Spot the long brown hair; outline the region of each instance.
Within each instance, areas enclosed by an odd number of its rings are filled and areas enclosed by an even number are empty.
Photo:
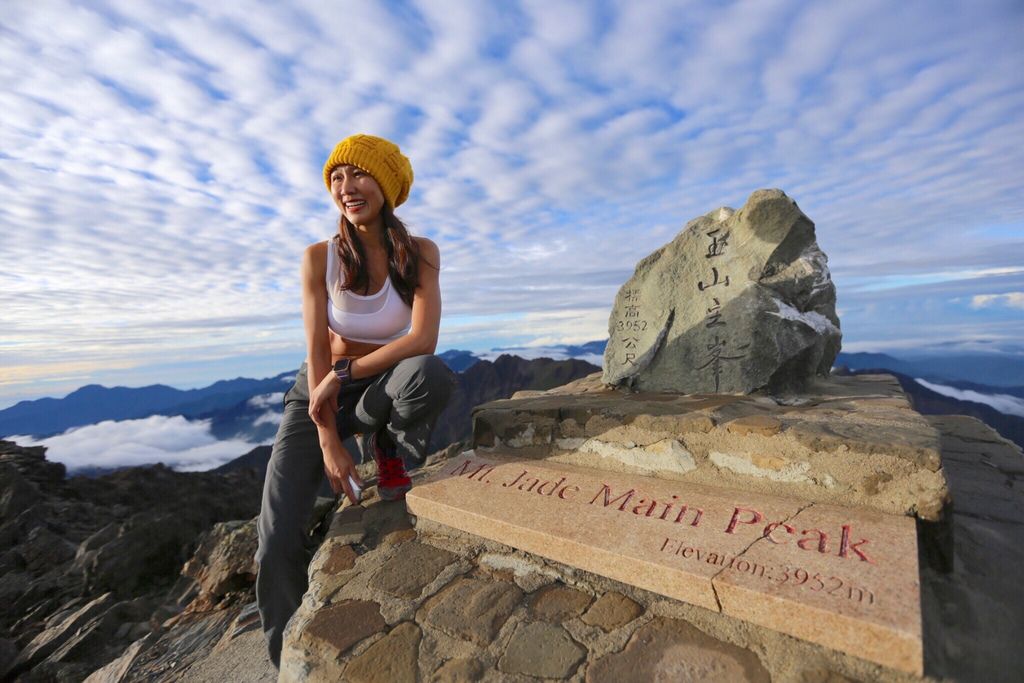
[[[419,282],[420,249],[410,235],[404,223],[394,213],[386,201],[381,210],[383,225],[383,240],[387,250],[389,275],[394,287],[404,302],[411,307],[415,290]],[[339,237],[337,249],[342,271],[341,289],[369,294],[370,283],[364,247],[354,226],[343,214],[339,221]],[[438,267],[424,261],[429,267]]]

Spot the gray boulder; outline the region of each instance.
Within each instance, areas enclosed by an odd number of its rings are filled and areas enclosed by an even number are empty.
[[[632,277],[619,290],[609,322],[609,340],[604,357],[603,382],[638,390],[683,393],[748,393],[762,388],[777,394],[801,391],[813,375],[827,375],[840,348],[841,334],[835,308],[835,291],[827,266],[827,258],[815,241],[814,225],[785,193],[776,189],[755,191],[739,211],[724,207],[690,221],[673,240],[639,262]]]

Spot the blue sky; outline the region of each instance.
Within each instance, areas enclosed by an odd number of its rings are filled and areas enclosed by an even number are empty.
[[[1024,5],[1019,2],[576,2],[572,1],[211,3],[120,1],[83,3],[42,0],[6,4],[0,23],[0,323],[0,408],[23,398],[63,394],[87,382],[193,386],[236,375],[265,376],[294,368],[304,354],[296,273],[302,248],[333,233],[336,215],[321,181],[320,166],[335,141],[355,131],[383,135],[401,144],[417,175],[401,217],[441,246],[444,313],[440,348],[538,347],[604,338],[613,297],[638,260],[672,238],[689,219],[722,205],[740,206],[756,188],[782,187],[814,222],[836,283],[845,350],[991,349],[1024,354]]]

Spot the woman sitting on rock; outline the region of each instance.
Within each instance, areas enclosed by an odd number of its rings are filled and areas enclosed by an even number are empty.
[[[308,355],[285,399],[284,413],[268,465],[259,520],[257,602],[272,662],[279,667],[283,630],[307,590],[308,540],[305,529],[325,472],[335,494],[345,493],[354,504],[359,500],[353,486],[363,485],[342,439],[359,433],[362,453],[376,461],[378,495],[384,500],[401,500],[412,485],[405,468],[423,462],[433,425],[447,402],[453,383],[452,373],[435,354],[441,311],[438,247],[429,239],[411,236],[393,210],[407,199],[414,175],[409,161],[395,144],[375,136],[353,135],[337,144],[323,167],[324,180],[340,213],[338,234],[306,248],[301,267],[303,317]]]

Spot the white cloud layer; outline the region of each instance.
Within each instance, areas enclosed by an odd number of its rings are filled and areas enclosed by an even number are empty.
[[[285,392],[274,392],[272,393],[256,395],[249,399],[247,403],[250,407],[257,408],[274,408],[279,411],[285,394]]]
[[[1005,414],[1024,417],[1024,399],[1006,394],[986,394],[971,390],[964,390],[944,385],[934,383],[915,377],[916,382],[928,389],[940,394],[962,401],[968,401],[987,405]]]
[[[203,471],[214,468],[242,455],[259,445],[236,439],[218,440],[211,434],[209,420],[189,421],[180,416],[152,416],[144,419],[120,421],[108,421],[69,430],[62,434],[37,441],[27,436],[13,436],[7,438],[23,446],[47,446],[47,459],[65,464],[69,474],[86,467],[113,468],[154,464],[160,462],[178,471]]]
[[[971,307],[977,309],[1000,305],[1012,308],[1024,309],[1024,292],[1011,292],[1003,294],[993,294],[977,295],[971,298]]]
[[[274,359],[303,353],[297,273],[302,248],[333,233],[335,217],[321,182],[320,164],[339,137],[359,131],[392,137],[413,160],[417,179],[402,218],[442,247],[443,346],[479,350],[551,337],[604,338],[613,295],[639,259],[670,239],[687,220],[722,204],[738,206],[758,187],[783,187],[814,221],[838,286],[847,340],[932,338],[969,325],[981,336],[1024,336],[1014,293],[1002,295],[1001,305],[951,306],[947,302],[1024,288],[1024,5],[1011,1],[947,2],[654,1],[362,2],[352,6],[310,1],[234,3],[46,0],[6,4],[0,35],[0,261],[0,310],[3,316],[0,398],[18,398],[44,379],[68,388],[118,372],[122,378],[153,363],[209,362],[241,355]],[[946,284],[951,288],[929,298],[906,288]],[[857,278],[882,278],[881,291]]]

